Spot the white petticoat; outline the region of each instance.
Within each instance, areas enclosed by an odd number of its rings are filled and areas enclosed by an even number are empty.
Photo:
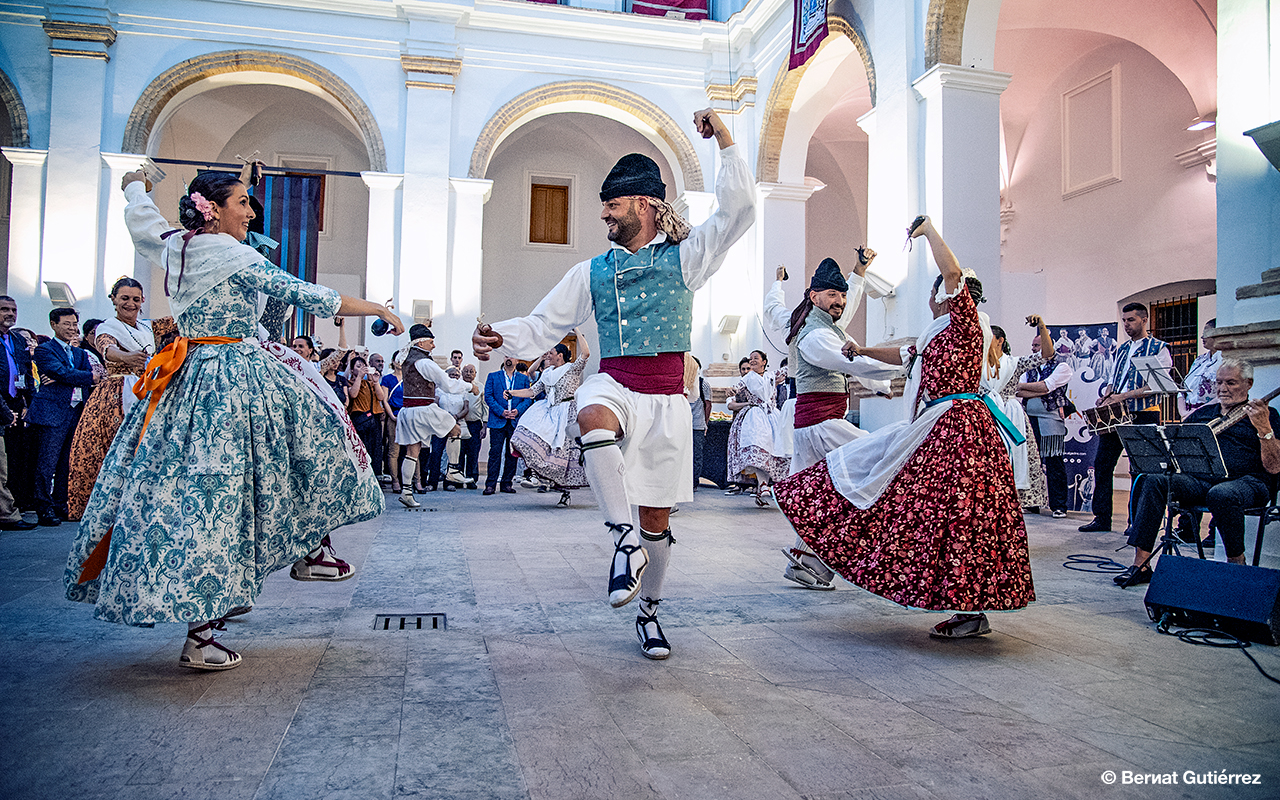
[[[866,436],[867,432],[859,428],[843,418],[824,421],[818,424],[795,430],[794,435],[794,446],[790,468],[790,474],[794,474],[824,460],[830,452],[857,438]]]

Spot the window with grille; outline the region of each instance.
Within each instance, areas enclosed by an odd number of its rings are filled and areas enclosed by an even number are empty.
[[[1197,295],[1184,297],[1152,303],[1149,310],[1149,331],[1154,337],[1167,343],[1170,348],[1175,375],[1180,380],[1185,376],[1197,354],[1197,345],[1200,332]],[[1176,396],[1171,394],[1160,396],[1161,419],[1165,422],[1178,420]]]

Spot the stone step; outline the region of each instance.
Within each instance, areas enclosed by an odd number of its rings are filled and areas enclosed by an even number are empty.
[[[1265,280],[1259,283],[1238,287],[1236,291],[1237,300],[1280,295],[1280,275],[1276,279],[1270,280]],[[1278,270],[1268,270],[1267,272],[1275,272]],[[1268,275],[1264,272],[1264,278]]]

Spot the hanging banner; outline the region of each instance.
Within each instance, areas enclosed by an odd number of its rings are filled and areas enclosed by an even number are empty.
[[[826,38],[828,31],[827,20],[827,0],[794,0],[794,16],[789,69],[795,69],[805,64],[810,57],[816,52],[820,44]]]
[[[1094,408],[1099,398],[1106,378],[1115,360],[1117,322],[1049,326],[1055,336],[1054,345],[1059,357],[1071,365],[1074,375],[1068,385],[1068,396],[1078,409]],[[1099,437],[1086,426],[1083,412],[1067,417],[1064,462],[1068,483],[1068,511],[1090,511],[1096,479],[1093,465]]]

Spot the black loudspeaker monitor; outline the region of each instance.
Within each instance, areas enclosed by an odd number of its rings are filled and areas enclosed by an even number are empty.
[[[1218,629],[1249,641],[1271,645],[1280,644],[1280,570],[1187,557],[1166,555],[1160,559],[1145,596],[1145,603],[1151,620],[1158,622],[1165,613],[1170,614],[1170,623],[1179,627],[1201,627]]]

